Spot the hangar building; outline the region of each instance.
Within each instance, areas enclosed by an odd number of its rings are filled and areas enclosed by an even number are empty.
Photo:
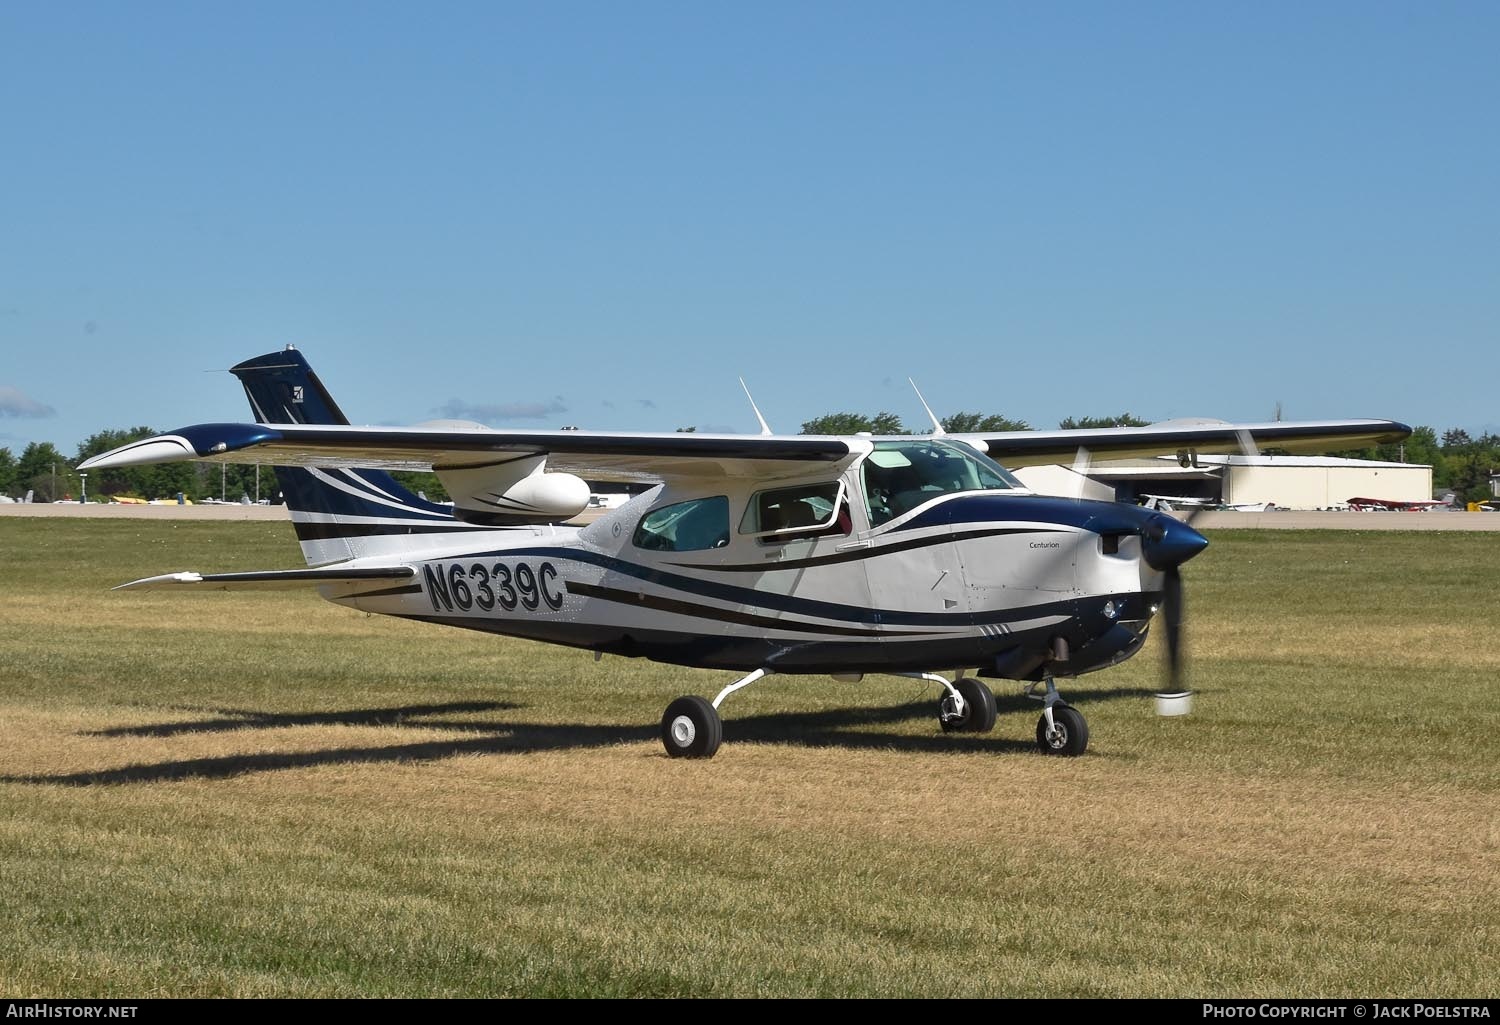
[[[1137,502],[1144,494],[1213,500],[1225,504],[1273,503],[1278,508],[1297,510],[1326,509],[1345,505],[1353,496],[1398,501],[1424,501],[1432,499],[1432,467],[1424,465],[1317,456],[1259,455],[1200,455],[1195,466],[1182,467],[1176,458],[1099,461],[1087,469],[1090,480],[1113,488],[1117,501]],[[1031,485],[1049,493],[1064,493],[1049,486],[1051,479]],[[1088,489],[1085,497],[1095,497],[1096,491]],[[1077,487],[1067,493],[1080,494]]]

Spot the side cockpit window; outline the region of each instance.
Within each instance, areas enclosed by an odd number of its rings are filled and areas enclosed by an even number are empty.
[[[757,536],[764,543],[777,543],[823,536],[846,535],[852,530],[852,524],[842,482],[834,481],[769,490],[756,493],[749,502],[739,528],[739,533]]]
[[[651,511],[642,518],[633,536],[633,544],[647,550],[681,552],[713,549],[726,546],[730,539],[728,498],[723,495],[668,505]]]

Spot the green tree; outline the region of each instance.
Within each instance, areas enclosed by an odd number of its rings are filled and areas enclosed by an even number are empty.
[[[1500,437],[1487,433],[1475,438],[1462,428],[1453,428],[1444,432],[1442,442],[1442,462],[1447,472],[1446,486],[1451,488],[1466,502],[1481,501],[1492,497],[1490,478],[1500,464]]]
[[[76,496],[80,490],[80,482],[67,459],[49,442],[31,442],[23,451],[16,468],[16,486],[23,491],[29,489],[35,491],[38,501],[52,501],[71,495]]]
[[[1477,446],[1471,446],[1466,450],[1447,457],[1450,479],[1447,486],[1452,488],[1464,502],[1482,501],[1492,497],[1489,481],[1495,465],[1489,458],[1489,453]]]
[[[124,494],[146,497],[138,484],[148,467],[115,467],[90,472],[93,494],[101,496]],[[151,437],[157,432],[145,425],[129,429],[109,429],[96,432],[79,445],[75,458],[78,463],[131,442]]]
[[[944,430],[950,433],[971,433],[1025,431],[1033,429],[1023,420],[1015,420],[999,414],[987,415],[961,411],[941,420]]]
[[[698,430],[696,426],[686,426],[684,427],[680,427],[676,429],[676,433],[694,433]]]
[[[178,488],[196,501],[209,498],[235,503],[247,497],[254,502],[256,498],[256,466],[252,464],[206,462],[197,462],[191,466],[192,476]],[[260,474],[259,497],[273,497],[278,489],[274,475],[269,467],[263,467]]]
[[[1451,489],[1466,502],[1483,500],[1492,497],[1489,479],[1500,464],[1500,436],[1488,433],[1475,437],[1463,428],[1450,428],[1444,432],[1440,444],[1433,428],[1417,427],[1404,445],[1407,462],[1430,464],[1433,468],[1433,482],[1435,487]]]
[[[1064,430],[1087,429],[1104,429],[1118,427],[1141,427],[1150,425],[1151,422],[1134,416],[1127,411],[1116,416],[1068,418],[1059,423],[1059,429]]]
[[[192,498],[203,497],[200,482],[203,476],[194,464],[185,462],[108,468],[90,472],[90,493],[99,496],[128,495],[148,499],[170,499],[180,492]],[[126,429],[108,429],[97,432],[80,444],[77,454],[78,462],[131,442],[154,436],[158,432],[145,425]]]
[[[0,448],[0,495],[14,495],[14,489],[17,473],[17,461],[9,448]]]
[[[803,423],[801,433],[805,435],[825,435],[844,436],[867,432],[877,435],[893,435],[906,433],[899,416],[893,413],[881,412],[872,417],[856,413],[840,412],[828,414]]]
[[[1434,485],[1445,486],[1447,481],[1438,479],[1439,465],[1441,461],[1441,451],[1435,430],[1428,426],[1417,426],[1411,436],[1401,445],[1401,453],[1406,463],[1431,465],[1434,469]]]

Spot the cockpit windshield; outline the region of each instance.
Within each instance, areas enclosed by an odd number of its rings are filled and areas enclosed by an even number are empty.
[[[992,459],[963,444],[931,438],[915,439],[875,441],[873,451],[862,464],[863,483],[871,526],[878,526],[940,495],[980,490],[1024,490],[1024,485]]]

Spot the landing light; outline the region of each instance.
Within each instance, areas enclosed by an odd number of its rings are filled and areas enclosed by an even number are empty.
[[[1118,613],[1114,602],[1111,600],[1106,602],[1102,610],[1105,617],[1112,620],[1115,619]]]

